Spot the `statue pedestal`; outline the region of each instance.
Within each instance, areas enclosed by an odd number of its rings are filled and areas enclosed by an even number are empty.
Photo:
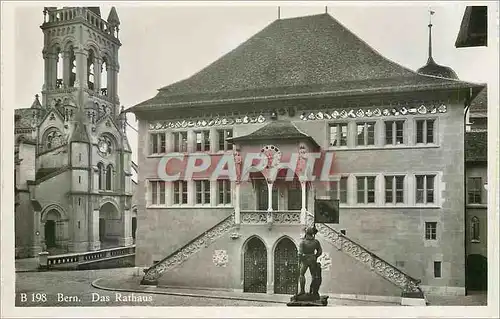
[[[327,303],[328,297],[329,296],[321,296],[320,295],[319,300],[317,294],[316,296],[306,293],[308,294],[296,295],[292,296],[289,303],[287,303],[287,306],[327,306],[328,302]]]

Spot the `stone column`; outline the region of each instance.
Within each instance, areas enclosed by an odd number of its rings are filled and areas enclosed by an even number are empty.
[[[122,229],[122,233],[120,237],[119,236],[118,245],[121,246],[128,246],[133,245],[133,241],[131,223],[131,213],[129,209],[125,209],[122,215],[122,224],[121,222]]]
[[[91,210],[89,214],[88,222],[89,242],[89,248],[88,248],[90,251],[94,251],[98,250],[102,247],[101,246],[99,238],[99,215],[100,213],[98,209],[94,210]]]
[[[41,212],[39,211],[35,211],[34,213],[34,217],[33,238],[33,242],[31,250],[33,255],[35,256],[39,253],[43,251],[43,247],[41,229]]]
[[[63,66],[63,86],[65,87],[69,87],[69,81],[71,72],[71,68],[72,68],[70,59],[71,57],[71,53],[68,51],[64,51],[63,56],[63,62],[62,60]]]
[[[94,61],[94,91],[100,93],[101,83],[101,73],[102,59],[98,57],[96,57]]]
[[[235,224],[239,226],[241,223],[241,218],[240,213],[241,215],[240,208],[240,184],[241,183],[237,182],[235,184],[235,198],[234,202],[235,216]]]
[[[272,211],[273,213],[272,202],[272,195],[273,183],[272,181],[268,181],[267,183],[268,189],[268,197],[267,222],[270,228],[273,222],[273,216]]]
[[[75,87],[78,87],[87,88],[87,53],[83,46],[80,46],[76,48],[75,47],[74,51],[76,62],[76,76]]]
[[[49,89],[50,88],[51,70],[51,55],[47,50],[43,50],[44,68],[45,69],[44,80],[43,88],[45,89]]]
[[[306,216],[307,212],[306,201],[306,197],[307,191],[306,184],[305,180],[300,182],[301,186],[301,199],[302,203],[301,204],[301,208],[300,221],[302,225],[306,225]]]

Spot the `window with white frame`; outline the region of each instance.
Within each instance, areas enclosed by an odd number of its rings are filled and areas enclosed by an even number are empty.
[[[404,202],[404,176],[385,176],[384,181],[385,179],[385,202],[395,204]]]
[[[231,181],[229,180],[218,180],[217,182],[218,202],[219,205],[224,205],[231,204],[231,199],[232,195],[231,190]]]
[[[399,145],[404,144],[404,121],[386,121],[385,124],[385,144],[388,145]]]
[[[197,180],[196,182],[195,180],[196,198],[196,204],[210,204],[210,195],[211,191],[210,186],[210,181],[208,180]]]
[[[425,222],[425,239],[428,240],[436,240],[437,238],[437,222]]]
[[[471,220],[471,242],[480,242],[480,222],[478,217],[474,216]]]
[[[420,203],[427,204],[435,202],[435,175],[416,175],[416,203]]]
[[[180,132],[173,132],[174,146],[174,152],[187,152],[187,133],[186,131],[182,131]]]
[[[173,184],[173,192],[174,194],[173,199],[173,203],[178,205],[181,204],[187,204],[188,202],[188,194],[187,181],[175,181]]]
[[[433,119],[426,119],[424,120],[416,120],[416,143],[419,144],[428,144],[435,143],[435,134],[434,130],[435,124],[435,120]]]
[[[233,130],[231,129],[224,129],[216,131],[218,132],[218,150],[221,151],[228,151],[233,150],[233,144],[231,140],[228,140],[228,138],[232,138],[233,136]]]
[[[151,133],[150,136],[150,154],[159,154],[166,153],[166,134],[164,133]]]
[[[201,131],[195,132],[196,138],[196,151],[209,151],[210,149],[210,142],[209,131],[207,130],[203,131]]]
[[[165,181],[150,181],[150,195],[151,193],[150,201],[151,205],[164,205],[166,196],[165,195]]]
[[[356,130],[357,137],[356,141],[358,146],[363,146],[374,145],[375,143],[375,122],[366,122],[364,123],[357,123],[357,132]]]
[[[470,177],[468,180],[468,187],[467,191],[468,195],[468,203],[471,204],[481,204],[482,190],[482,182],[481,177]]]
[[[338,199],[340,203],[347,203],[347,176],[342,176],[339,181],[337,181],[331,182],[330,187],[332,194],[332,199]]]
[[[356,176],[357,184],[357,203],[363,204],[371,203],[375,203],[375,176],[358,176],[357,178]]]
[[[333,124],[330,124],[329,131],[330,129],[330,146],[347,146],[348,127],[347,123],[337,123]]]

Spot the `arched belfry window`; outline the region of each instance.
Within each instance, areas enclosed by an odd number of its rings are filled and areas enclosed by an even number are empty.
[[[98,163],[97,168],[98,166],[98,189],[100,190],[104,189],[105,173],[104,165],[102,163]]]
[[[89,52],[87,60],[87,81],[88,87],[90,90],[94,90],[95,84],[95,56],[93,50],[89,50]]]
[[[100,83],[101,89],[101,94],[107,96],[108,88],[108,76],[107,72],[108,66],[108,61],[107,57],[103,57],[103,61],[101,67],[101,79]]]
[[[113,168],[111,164],[109,164],[106,168],[106,175],[105,173],[106,179],[106,190],[112,190],[112,182],[113,172]]]
[[[60,88],[63,87],[63,55],[59,47],[57,50],[57,58],[56,65],[57,63],[56,70],[57,73],[56,78],[56,88]]]
[[[76,79],[76,57],[74,53],[74,49],[73,46],[70,46],[69,53],[69,60],[70,76],[69,85],[70,87],[74,87]]]
[[[475,216],[471,219],[471,241],[475,242],[479,242],[480,240],[480,225],[479,218]]]

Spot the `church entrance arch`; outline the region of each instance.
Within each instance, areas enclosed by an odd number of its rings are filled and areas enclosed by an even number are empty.
[[[280,239],[276,247],[274,253],[274,293],[279,294],[288,294],[293,295],[297,293],[298,285],[299,268],[298,261],[298,252],[295,243],[287,237]]]
[[[261,293],[267,293],[267,250],[265,244],[257,237],[252,237],[246,244],[244,248],[244,263],[243,267],[244,277],[243,292]]]
[[[59,212],[55,209],[50,209],[44,217],[45,222],[44,225],[44,236],[45,244],[47,248],[53,248],[57,247],[58,240],[60,240],[59,235],[60,229],[58,229],[58,224],[60,225],[61,216]]]
[[[111,247],[112,246],[117,245],[118,238],[120,234],[120,215],[115,205],[110,202],[106,202],[100,207],[99,214],[99,239],[101,243],[101,248]]]

